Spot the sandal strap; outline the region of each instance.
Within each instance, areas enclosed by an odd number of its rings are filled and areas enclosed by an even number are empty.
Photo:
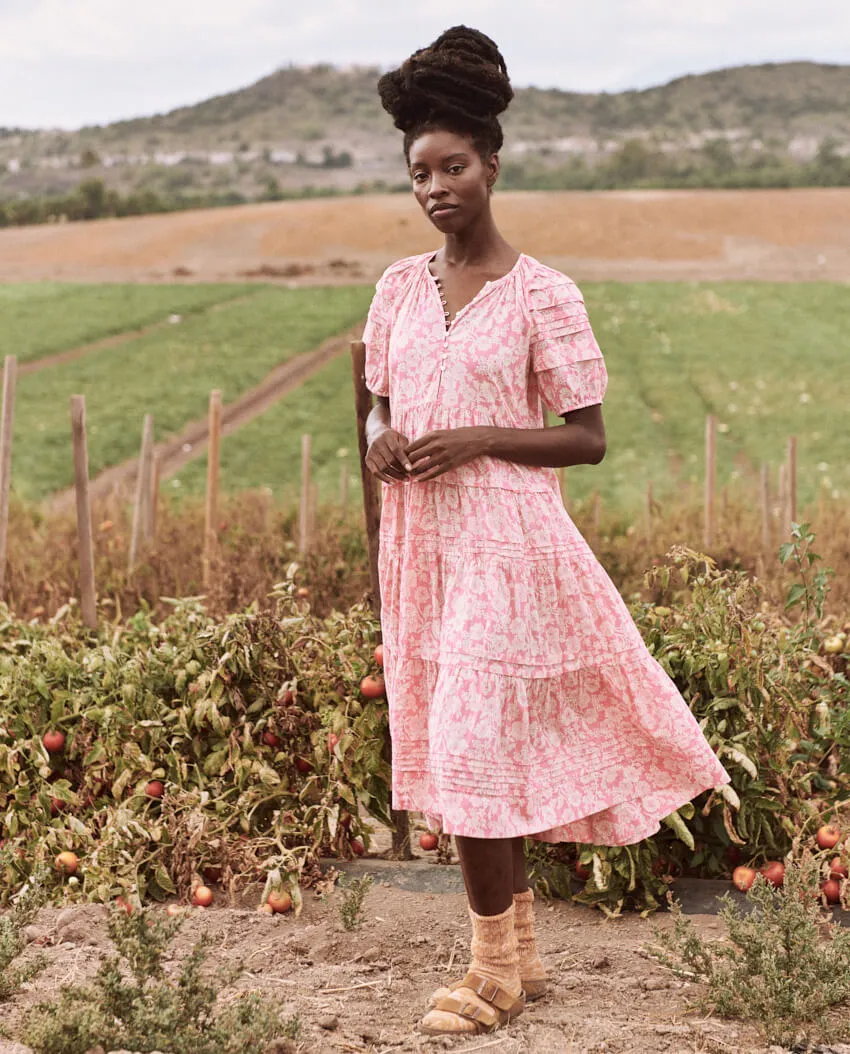
[[[504,1018],[503,1012],[493,1007],[467,1001],[460,994],[452,993],[438,999],[433,1009],[453,1013],[463,1018],[473,1021],[478,1027],[480,1031],[490,1031],[503,1022]]]
[[[469,971],[459,983],[451,987],[456,988],[467,988],[472,990],[484,1000],[503,1011],[509,1010],[517,1003],[518,996],[512,995],[499,985],[474,971]]]

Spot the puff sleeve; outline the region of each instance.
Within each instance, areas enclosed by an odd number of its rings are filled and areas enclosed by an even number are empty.
[[[375,293],[370,306],[363,334],[363,341],[366,347],[365,360],[365,376],[367,388],[375,395],[389,397],[388,357],[390,332],[386,274],[377,281]]]
[[[529,290],[531,323],[530,344],[531,365],[544,406],[553,413],[561,416],[576,409],[601,403],[607,387],[607,373],[604,361],[590,324],[582,295],[575,284],[564,276],[559,280]]]

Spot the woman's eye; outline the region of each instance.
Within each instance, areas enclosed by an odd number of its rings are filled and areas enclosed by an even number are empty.
[[[456,175],[461,173],[463,170],[463,165],[454,165],[449,167],[449,172]]]

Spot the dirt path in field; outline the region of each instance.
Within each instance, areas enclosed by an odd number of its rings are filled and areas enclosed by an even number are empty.
[[[671,917],[663,914],[647,921],[633,915],[606,922],[598,912],[565,902],[536,901],[538,944],[551,979],[551,993],[531,1005],[512,1025],[496,1034],[456,1040],[429,1039],[414,1032],[433,989],[461,976],[469,960],[469,926],[465,895],[415,893],[376,883],[365,896],[362,927],[349,932],[341,926],[339,885],[322,899],[307,891],[302,916],[262,916],[254,910],[258,894],[238,907],[197,910],[185,919],[167,968],[171,972],[202,933],[213,937],[209,963],[220,974],[225,967],[241,959],[248,971],[223,998],[248,990],[271,996],[284,1020],[297,1016],[301,1024],[298,1043],[289,1048],[299,1054],[384,1054],[445,1049],[515,1054],[767,1054],[767,1048],[752,1027],[708,1017],[692,1007],[699,986],[677,980],[673,974],[641,954],[655,927],[670,928]],[[17,1037],[23,1011],[37,1001],[56,994],[61,983],[88,981],[110,950],[103,906],[83,906],[59,911],[44,909],[30,935],[37,938],[25,954],[47,953],[50,966],[0,1012],[0,1024]],[[690,916],[703,936],[720,937],[724,926],[714,915]]]
[[[502,233],[517,248],[581,280],[746,280],[804,281],[822,279],[850,281],[850,188],[804,188],[787,190],[560,192],[497,192],[493,208]],[[0,281],[55,279],[99,281],[218,281],[250,278],[324,284],[373,281],[390,261],[440,245],[442,237],[425,218],[409,194],[385,195],[270,203],[95,222],[0,230]]]
[[[20,376],[31,374],[81,358],[92,352],[118,347],[154,332],[167,328],[171,324],[168,318],[139,328],[123,331],[80,346],[49,355],[36,360],[19,365],[18,372]],[[200,315],[211,314],[246,303],[259,294],[254,291],[199,309],[187,312],[182,318],[196,317]]]
[[[337,356],[348,352],[351,340],[359,339],[363,331],[363,321],[343,333],[331,337],[314,350],[297,356],[274,368],[261,383],[222,408],[222,436],[230,435],[261,414]],[[189,423],[177,434],[155,445],[154,456],[158,459],[160,480],[165,480],[177,473],[185,464],[203,455],[208,445],[208,420],[207,416]],[[133,458],[106,469],[90,482],[90,499],[101,499],[113,494],[130,494],[135,484],[139,458]],[[70,511],[75,501],[75,488],[67,488],[48,499],[47,506],[54,512]]]

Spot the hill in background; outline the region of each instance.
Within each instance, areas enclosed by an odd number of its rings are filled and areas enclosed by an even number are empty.
[[[795,182],[794,172],[808,171],[802,182],[842,183],[850,177],[850,67],[800,62],[739,67],[679,78],[665,85],[639,91],[591,94],[532,88],[519,89],[505,119],[504,184],[517,187],[580,187],[638,185],[781,185]],[[121,194],[232,196],[234,200],[282,196],[293,192],[391,188],[406,182],[399,135],[381,108],[375,90],[378,68],[285,67],[248,87],[160,115],[69,132],[0,130],[0,197],[59,195],[94,177]],[[824,177],[811,176],[813,164]]]

